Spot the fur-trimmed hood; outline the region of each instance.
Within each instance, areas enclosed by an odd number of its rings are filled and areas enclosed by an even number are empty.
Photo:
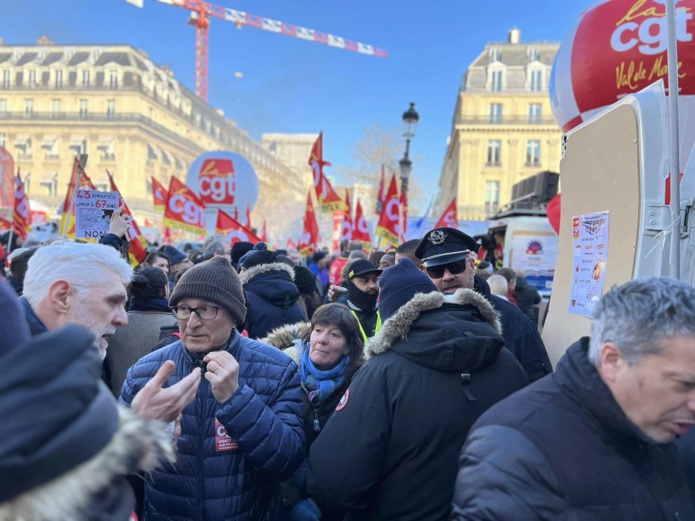
[[[248,269],[244,270],[238,275],[243,287],[255,277],[261,274],[265,273],[278,271],[287,273],[292,281],[294,281],[294,270],[289,265],[280,262],[265,264],[254,266]]]
[[[501,326],[498,314],[484,297],[472,290],[462,288],[452,295],[445,295],[439,292],[417,294],[384,323],[378,334],[369,340],[365,347],[366,360],[393,349],[403,356],[420,364],[443,370],[464,372],[479,368],[490,363],[505,343],[501,335]]]
[[[301,357],[296,341],[301,339],[307,332],[311,330],[311,322],[300,322],[293,324],[286,325],[272,331],[268,336],[258,341],[277,348],[283,351],[294,360],[297,365],[300,365]]]
[[[171,437],[162,422],[144,419],[119,404],[119,427],[107,445],[92,458],[55,479],[10,500],[0,505],[0,521],[20,520],[33,521],[73,519],[86,519],[85,512],[94,511],[95,506],[90,504],[99,492],[113,486],[115,478],[127,476],[138,471],[150,471],[167,462],[174,463],[175,456]]]

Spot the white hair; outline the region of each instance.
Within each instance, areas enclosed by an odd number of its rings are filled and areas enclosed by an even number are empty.
[[[111,247],[100,244],[86,243],[78,243],[66,240],[61,240],[39,248],[29,261],[24,281],[24,296],[32,307],[36,307],[47,296],[50,285],[59,280],[65,280],[80,291],[92,285],[99,284],[103,277],[105,269],[117,274],[124,285],[129,284],[132,274],[132,268],[121,256],[117,250]]]
[[[507,279],[500,275],[491,275],[487,280],[488,285],[490,286],[490,290],[492,294],[500,296],[506,296],[508,292],[508,283]]]

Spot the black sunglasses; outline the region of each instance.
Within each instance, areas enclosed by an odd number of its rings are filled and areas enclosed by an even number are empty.
[[[461,273],[466,270],[467,258],[463,259],[449,263],[426,268],[427,273],[431,278],[435,279],[439,279],[443,277],[445,270],[448,270],[452,275],[456,275]]]

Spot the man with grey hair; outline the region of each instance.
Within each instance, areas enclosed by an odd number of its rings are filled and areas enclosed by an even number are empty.
[[[636,279],[609,290],[595,309],[590,338],[585,337],[570,347],[558,364],[556,372],[495,405],[474,424],[461,455],[455,491],[451,520],[541,520],[572,519],[617,520],[695,519],[695,510],[679,464],[674,439],[685,434],[695,424],[695,288],[679,281],[666,278]]]
[[[213,240],[207,247],[204,252],[204,260],[208,260],[214,257],[220,256],[226,260],[231,263],[231,248],[228,242],[224,240]]]

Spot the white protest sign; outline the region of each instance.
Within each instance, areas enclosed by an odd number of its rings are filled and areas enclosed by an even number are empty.
[[[111,216],[119,207],[119,192],[103,192],[92,190],[78,190],[76,200],[76,224],[75,229],[77,238],[86,238],[99,239],[108,233]]]

